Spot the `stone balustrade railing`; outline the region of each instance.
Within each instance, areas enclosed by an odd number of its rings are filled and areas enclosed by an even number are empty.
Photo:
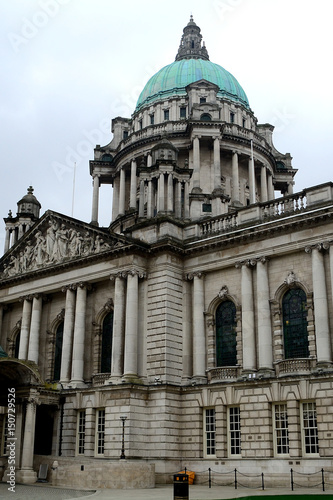
[[[111,373],[100,373],[98,374],[94,374],[92,378],[93,386],[103,386],[105,381],[110,378]]]
[[[292,374],[299,374],[310,373],[315,367],[317,361],[313,358],[295,358],[293,359],[288,359],[279,361],[275,364],[277,377],[282,376],[286,376]]]
[[[236,380],[240,375],[240,367],[236,366],[227,366],[223,367],[219,367],[213,368],[207,371],[207,375],[209,383],[210,382],[228,380]]]
[[[262,202],[246,207],[240,209],[234,212],[211,218],[197,223],[198,227],[196,234],[200,237],[205,237],[216,234],[231,231],[242,225],[256,224],[280,218],[296,215],[302,212],[309,211],[318,207],[332,204],[333,200],[333,185],[332,182],[313,187],[294,194],[272,200],[266,202]]]

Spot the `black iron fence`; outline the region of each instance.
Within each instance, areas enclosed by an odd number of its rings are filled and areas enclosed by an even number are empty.
[[[298,488],[319,488],[323,491],[329,487],[333,487],[333,471],[326,471],[323,469],[310,473],[306,473],[300,472],[290,469],[289,476],[281,474],[272,476],[268,473],[252,474],[242,472],[236,469],[220,472],[209,468],[206,470],[196,472],[196,478],[195,482],[202,485],[206,485],[210,488],[213,486],[232,486],[236,489],[241,488],[265,489],[265,479],[269,487],[276,487],[277,478],[280,482],[279,488],[284,484],[286,488],[289,481],[292,492]],[[182,470],[186,473],[190,474],[190,472],[186,467]],[[283,475],[285,480],[282,480]]]

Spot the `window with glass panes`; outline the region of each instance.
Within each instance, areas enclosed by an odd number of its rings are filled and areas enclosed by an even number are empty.
[[[274,407],[274,422],[275,442],[275,446],[276,454],[289,454],[289,440],[288,427],[287,404],[276,404]]]
[[[303,442],[303,446],[305,454],[315,454],[319,453],[318,438],[317,420],[316,409],[316,404],[313,402],[308,402],[302,404],[302,420]]]
[[[236,308],[234,302],[227,300],[220,303],[216,311],[216,366],[235,366],[237,363],[237,353],[236,330]]]
[[[283,322],[285,360],[286,359],[295,358],[304,358],[309,356],[308,336],[307,327],[307,300],[305,292],[299,288],[291,289],[283,296],[282,304]]]
[[[96,451],[97,455],[103,455],[104,453],[105,437],[105,409],[99,409],[101,410],[97,410],[96,417]]]
[[[229,407],[229,445],[230,455],[241,455],[241,439],[240,416],[240,407]]]
[[[2,425],[0,437],[1,437],[0,448],[0,455],[4,456],[7,455],[7,451],[8,431],[8,415],[2,415],[2,421],[0,422]]]
[[[205,428],[204,426],[205,432],[205,456],[211,455],[215,455],[216,452],[215,443],[216,426],[215,421],[215,409],[211,408],[205,410]]]
[[[85,450],[85,425],[86,415],[85,410],[78,411],[77,435],[77,454],[79,455],[83,455]]]

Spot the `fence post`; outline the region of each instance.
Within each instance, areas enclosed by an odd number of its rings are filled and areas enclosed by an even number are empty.
[[[211,468],[208,469],[209,473],[209,488],[211,488]]]
[[[293,475],[293,469],[290,470],[291,476],[291,489],[293,492],[294,488]]]
[[[264,473],[261,474],[262,478],[262,490],[264,490]]]
[[[324,469],[321,469],[322,475],[322,487],[323,491],[325,491],[325,487],[324,474]]]
[[[237,469],[235,469],[234,473],[235,471],[235,480],[234,481],[235,485],[235,489],[237,489]]]

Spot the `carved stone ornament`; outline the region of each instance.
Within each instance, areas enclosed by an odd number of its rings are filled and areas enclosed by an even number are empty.
[[[16,255],[12,255],[4,267],[1,277],[5,278],[17,275],[17,274],[35,270],[43,267],[57,264],[73,258],[82,257],[100,253],[108,250],[112,248],[110,244],[104,241],[100,235],[77,229],[63,223],[61,224],[54,219],[49,220],[47,231],[43,233],[39,229],[26,243],[25,248],[22,248]]]
[[[294,272],[293,271],[289,271],[285,280],[283,281],[288,285],[290,285],[296,282],[296,276]]]
[[[228,288],[225,284],[221,289],[218,294],[218,297],[221,299],[225,298],[228,294]]]

